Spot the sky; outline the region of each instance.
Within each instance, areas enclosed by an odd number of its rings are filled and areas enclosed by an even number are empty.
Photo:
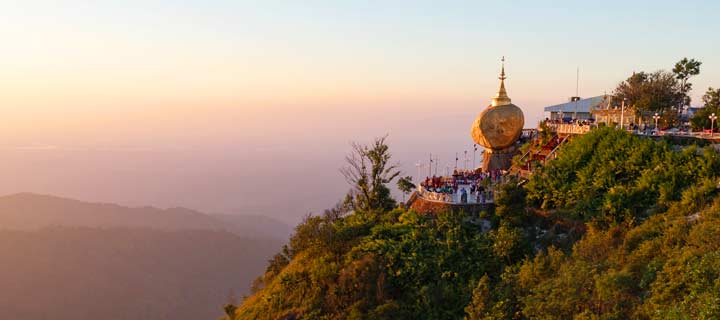
[[[440,168],[454,165],[455,152],[472,154],[471,123],[497,91],[501,56],[506,56],[507,90],[514,103],[522,108],[529,128],[541,118],[543,106],[565,102],[576,91],[576,69],[580,70],[578,93],[584,98],[609,92],[634,71],[669,69],[684,56],[703,61],[700,75],[692,78],[694,106],[708,87],[720,87],[720,43],[717,39],[719,2],[711,1],[153,1],[0,1],[0,158],[0,193],[33,192],[135,206],[187,207],[208,212],[263,214],[293,223],[305,214],[333,206],[349,188],[338,171],[351,141],[366,142],[386,134],[395,158],[407,175],[417,176],[416,163],[434,155],[440,157]]]

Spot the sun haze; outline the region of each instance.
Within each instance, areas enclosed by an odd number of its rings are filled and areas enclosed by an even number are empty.
[[[0,150],[5,160],[0,172],[2,194],[27,191],[135,205],[182,206],[217,212],[253,211],[294,222],[305,213],[326,208],[343,196],[347,186],[337,171],[350,142],[390,134],[389,140],[406,173],[415,173],[414,163],[433,152],[443,164],[454,162],[455,155],[473,147],[467,131],[472,121],[496,92],[500,56],[507,56],[507,90],[522,109],[530,126],[543,116],[542,107],[562,102],[576,93],[576,68],[580,68],[579,95],[594,96],[608,92],[635,70],[655,70],[669,67],[692,48],[694,56],[703,61],[702,72],[694,81],[693,103],[720,73],[718,62],[710,60],[720,48],[713,32],[720,27],[711,14],[719,9],[717,2],[697,2],[681,6],[665,1],[576,3],[571,1],[535,2],[416,1],[380,2],[350,1],[341,4],[317,1],[310,4],[297,2],[197,1],[181,5],[170,1],[64,2],[28,1],[0,4],[3,70],[0,79]],[[671,39],[683,38],[683,45],[664,45]],[[286,202],[272,201],[278,197],[290,199]]]

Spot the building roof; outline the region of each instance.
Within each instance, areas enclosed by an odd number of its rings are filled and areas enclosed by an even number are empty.
[[[544,108],[544,112],[557,112],[570,113],[574,112],[585,113],[589,113],[593,109],[598,109],[601,104],[605,103],[605,95],[582,99],[575,102],[568,102],[560,104],[549,106]]]

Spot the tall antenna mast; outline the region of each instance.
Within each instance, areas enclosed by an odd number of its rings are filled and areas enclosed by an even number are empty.
[[[579,97],[579,66],[577,67],[576,78],[576,97]]]
[[[573,116],[574,120],[577,120],[577,116],[578,100],[580,99],[579,94],[579,65],[576,70],[576,94],[574,98],[573,99],[575,102],[575,108]]]

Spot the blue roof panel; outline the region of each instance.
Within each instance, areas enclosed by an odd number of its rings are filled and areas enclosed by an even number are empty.
[[[549,106],[544,108],[544,112],[578,112],[589,113],[593,109],[598,109],[600,105],[604,103],[605,95],[588,98],[579,100],[575,102],[568,102],[560,104]]]

